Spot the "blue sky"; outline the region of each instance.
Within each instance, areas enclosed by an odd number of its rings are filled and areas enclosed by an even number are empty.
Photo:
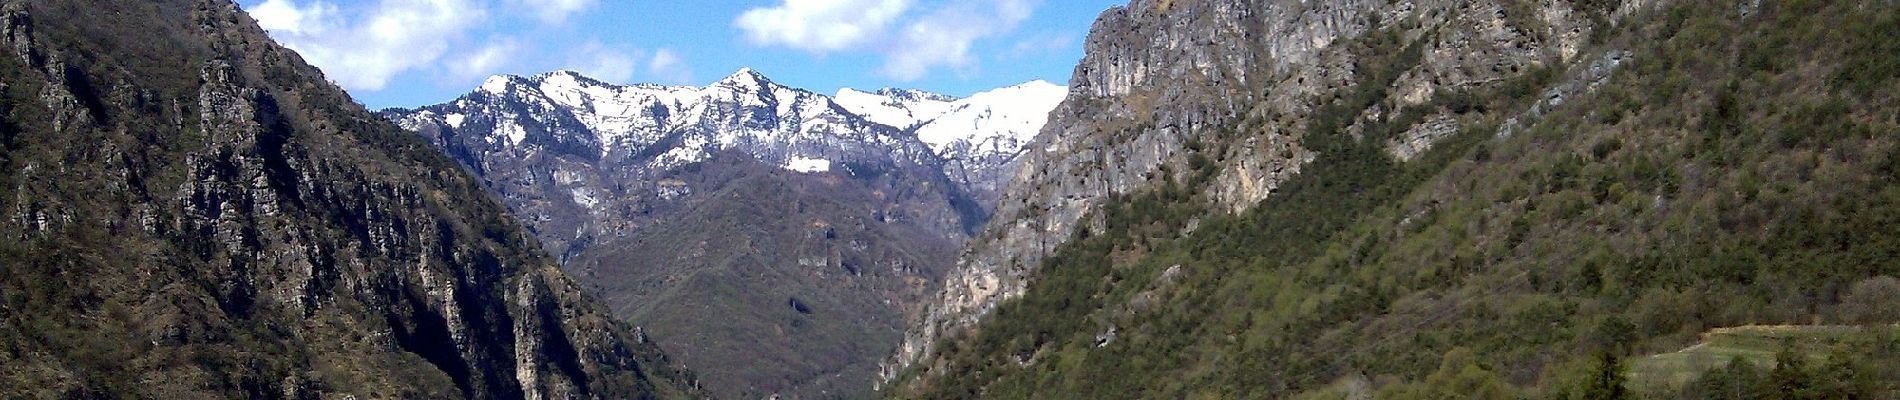
[[[1066,84],[1081,51],[1089,26],[1100,12],[1125,0],[277,0],[239,0],[277,40],[296,50],[370,108],[409,107],[445,102],[474,89],[485,77],[497,74],[529,75],[559,69],[572,69],[612,83],[709,84],[743,67],[752,67],[781,83],[827,93],[842,87],[869,89],[892,87],[916,88],[960,96],[1037,79]]]

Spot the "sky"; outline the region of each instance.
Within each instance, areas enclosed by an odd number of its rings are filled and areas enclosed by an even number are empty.
[[[1082,50],[1088,29],[1100,12],[1128,0],[240,0],[240,4],[278,41],[295,50],[369,108],[413,107],[446,102],[475,89],[486,77],[499,74],[531,75],[556,70],[573,70],[613,84],[653,83],[703,86],[748,66],[779,83],[827,94],[844,86],[868,90],[889,87],[912,88],[959,96],[1039,79],[1066,85]]]

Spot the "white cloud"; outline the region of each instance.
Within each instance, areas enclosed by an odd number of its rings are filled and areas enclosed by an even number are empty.
[[[572,48],[567,54],[567,60],[560,69],[576,71],[586,76],[615,84],[630,84],[636,81],[669,84],[690,84],[693,76],[690,65],[673,49],[661,48],[649,52],[645,50],[625,50],[597,41],[590,41]]]
[[[599,0],[366,0],[340,7],[328,0],[265,0],[245,9],[280,42],[299,53],[338,84],[353,91],[379,91],[403,73],[421,71],[435,74],[438,82],[479,78],[518,64],[519,56],[533,49],[515,38],[478,42],[466,40],[472,31],[483,28],[493,7],[503,7],[503,16],[515,15],[555,24],[596,5]],[[592,64],[598,70],[627,72],[621,76],[630,76],[636,59],[615,60],[608,54]]]
[[[1075,45],[1075,37],[1070,35],[1050,34],[1049,33],[1017,41],[1012,47],[1011,55],[1017,57],[1027,56],[1068,49]]]
[[[755,45],[768,46],[779,45],[819,53],[850,49],[867,44],[882,35],[889,24],[910,8],[911,0],[785,0],[780,6],[747,10],[735,20],[734,24],[745,32],[748,40]]]
[[[524,47],[518,40],[511,38],[502,38],[494,40],[471,53],[465,54],[447,61],[447,68],[452,78],[458,80],[465,80],[486,77],[513,64]]]
[[[886,61],[880,72],[891,78],[908,81],[920,79],[935,67],[965,68],[974,63],[969,51],[975,41],[1009,32],[1032,14],[1034,8],[1029,0],[985,0],[957,2],[909,24],[901,33],[895,46],[888,51]]]
[[[648,73],[654,81],[671,84],[686,84],[691,82],[693,76],[690,68],[680,56],[670,49],[661,48],[655,51],[647,66]]]
[[[296,0],[268,0],[251,10],[261,25],[270,29],[277,40],[302,54],[305,59],[323,69],[329,77],[347,89],[375,91],[384,88],[394,76],[404,72],[435,65],[465,33],[482,20],[486,12],[482,5],[470,0],[381,0],[372,5],[362,6],[339,12],[337,8],[321,1],[313,1],[307,6],[299,6]]]
[[[735,22],[753,45],[780,46],[823,54],[840,51],[876,51],[886,57],[879,73],[895,79],[909,81],[920,79],[939,68],[968,69],[977,63],[970,50],[978,41],[1010,33],[1031,16],[1041,0],[952,0],[933,3],[930,10],[912,10],[911,0],[784,0],[779,6],[747,10]]]
[[[596,4],[598,0],[507,0],[511,5],[525,9],[544,22],[552,24],[562,24],[571,15],[592,7]]]
[[[565,69],[577,71],[589,77],[617,84],[624,84],[632,80],[636,72],[640,56],[604,45],[596,41],[587,43],[574,49]]]
[[[314,1],[306,7],[300,7],[290,0],[269,0],[252,8],[249,12],[262,28],[269,30],[303,34],[307,29],[312,30],[324,29],[323,25],[330,22],[332,16],[336,11],[336,6],[320,1]]]

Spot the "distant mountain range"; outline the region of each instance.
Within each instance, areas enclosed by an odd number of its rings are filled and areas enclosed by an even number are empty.
[[[601,209],[605,197],[644,197],[692,189],[665,185],[659,177],[728,150],[799,172],[824,172],[849,165],[870,166],[910,165],[937,168],[956,185],[947,196],[992,200],[1026,144],[1047,120],[1047,112],[1066,95],[1066,88],[1040,81],[979,93],[966,99],[914,90],[886,89],[870,93],[844,88],[834,98],[782,85],[747,68],[706,87],[608,84],[567,70],[528,77],[496,75],[475,91],[449,103],[418,108],[385,110],[384,115],[430,138],[498,188],[514,185],[541,186],[547,197],[523,210],[530,219],[548,219],[554,223],[536,225],[561,231],[542,235],[551,250],[565,254],[580,237],[599,235],[623,236],[626,226],[585,224],[601,218],[563,218],[563,214],[612,216],[613,210]],[[974,227],[984,218],[976,209],[952,221],[936,221],[948,226]],[[558,208],[578,208],[583,213],[564,213]]]
[[[414,109],[387,109],[382,114],[428,139],[481,178],[564,265],[620,315],[648,328],[655,339],[702,375],[712,389],[725,397],[755,397],[776,393],[805,397],[868,391],[879,358],[896,345],[907,317],[932,292],[966,239],[985,222],[1001,187],[1011,178],[1024,148],[1068,90],[1040,80],[961,98],[915,90],[885,89],[872,92],[844,89],[832,97],[780,84],[754,70],[744,69],[708,86],[614,85],[568,71],[490,78],[474,91],[451,102]]]

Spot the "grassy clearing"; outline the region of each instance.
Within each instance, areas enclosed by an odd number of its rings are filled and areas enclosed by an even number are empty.
[[[1837,350],[1864,354],[1867,347],[1886,343],[1890,346],[1900,335],[1900,325],[1884,326],[1820,325],[1756,325],[1712,329],[1704,334],[1701,342],[1678,351],[1633,358],[1630,363],[1631,387],[1639,392],[1673,392],[1691,383],[1708,371],[1724,367],[1735,359],[1744,360],[1763,370],[1775,368],[1777,352],[1790,348],[1807,359],[1810,365],[1826,364]]]

